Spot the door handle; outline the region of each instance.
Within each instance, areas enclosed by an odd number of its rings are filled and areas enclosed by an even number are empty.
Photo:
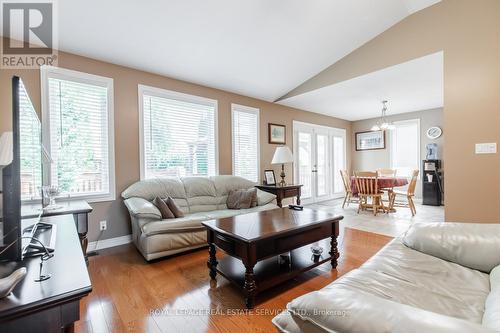
[[[312,170],[311,172],[315,173],[319,172],[317,170]]]

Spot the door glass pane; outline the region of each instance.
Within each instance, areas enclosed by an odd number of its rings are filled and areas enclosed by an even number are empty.
[[[333,152],[334,154],[333,159],[334,167],[333,165],[334,179],[334,193],[340,193],[344,191],[340,170],[345,169],[345,162],[344,141],[344,137],[333,137]]]
[[[317,173],[317,195],[320,196],[328,194],[328,184],[327,180],[328,176],[328,136],[324,135],[316,135],[317,161],[316,167]]]
[[[301,194],[305,198],[311,197],[312,190],[311,185],[311,172],[312,168],[311,161],[311,144],[312,138],[310,133],[298,132],[298,139],[299,143],[298,152],[299,153],[298,160],[299,168],[298,172],[299,176],[299,183],[303,185]]]

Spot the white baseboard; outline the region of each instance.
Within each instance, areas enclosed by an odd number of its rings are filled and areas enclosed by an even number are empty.
[[[132,235],[130,234],[128,235],[112,238],[100,240],[98,242],[94,241],[95,242],[89,242],[87,249],[87,252],[94,251],[102,249],[109,248],[121,245],[127,244],[132,242]]]

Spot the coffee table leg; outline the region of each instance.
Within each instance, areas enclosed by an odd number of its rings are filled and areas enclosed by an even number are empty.
[[[209,247],[209,258],[207,262],[207,265],[209,269],[209,274],[212,280],[216,278],[216,268],[218,263],[216,257],[216,248],[214,244],[210,242]]]
[[[251,264],[247,265],[246,264],[245,280],[244,284],[245,294],[246,295],[245,300],[246,307],[249,309],[253,308],[254,304],[255,294],[256,290],[256,286],[253,268],[255,266]]]
[[[331,237],[331,241],[330,246],[331,244],[331,250],[329,254],[330,254],[331,258],[331,264],[332,268],[336,268],[338,263],[337,260],[339,258],[338,245],[337,239],[337,235],[332,235]]]

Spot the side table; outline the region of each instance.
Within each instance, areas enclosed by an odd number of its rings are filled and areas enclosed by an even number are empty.
[[[277,205],[282,208],[282,200],[285,198],[296,197],[296,204],[300,206],[301,200],[300,201],[301,191],[301,187],[304,185],[296,184],[289,185],[282,186],[276,185],[256,185],[255,187],[263,191],[276,195]]]

